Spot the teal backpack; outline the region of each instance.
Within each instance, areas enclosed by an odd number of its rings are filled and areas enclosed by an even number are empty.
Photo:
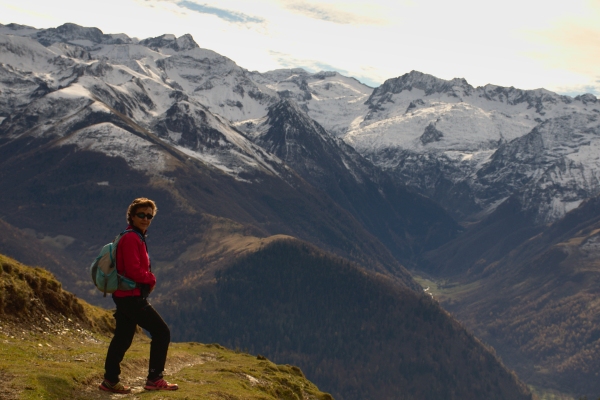
[[[90,272],[94,283],[97,288],[104,293],[104,298],[109,293],[113,293],[117,290],[134,290],[137,286],[137,283],[119,274],[116,267],[116,261],[117,247],[120,240],[126,233],[136,231],[129,229],[122,232],[110,243],[104,245],[99,254],[90,266]]]

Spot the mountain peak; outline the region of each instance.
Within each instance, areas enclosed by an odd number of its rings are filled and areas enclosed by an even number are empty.
[[[164,34],[157,37],[144,39],[139,43],[154,50],[157,50],[161,48],[166,48],[171,49],[177,51],[182,51],[195,49],[200,47],[194,40],[192,36],[188,34],[183,35],[178,38],[172,34]]]
[[[340,157],[334,149],[333,140],[321,126],[307,115],[305,111],[293,101],[284,99],[268,107],[268,113],[253,139],[254,142],[269,152],[274,154],[302,174],[308,164],[313,172],[322,169],[320,165],[326,160],[331,163],[332,159]]]
[[[580,101],[587,105],[589,103],[596,103],[598,102],[598,98],[594,95],[590,93],[588,93],[581,95],[577,96],[574,98],[576,101]]]
[[[367,102],[371,109],[378,109],[382,103],[392,102],[392,96],[407,91],[412,92],[414,88],[423,91],[425,96],[430,96],[436,94],[442,94],[460,99],[465,96],[471,95],[475,90],[464,78],[455,78],[450,81],[438,78],[415,70],[403,75],[399,77],[386,80],[381,86],[375,89]]]
[[[290,140],[294,141],[302,137],[304,142],[308,136],[318,135],[320,139],[318,141],[323,140],[327,135],[323,128],[308,116],[297,103],[288,99],[283,99],[268,108],[268,112],[266,120],[266,125],[270,127],[262,139],[257,141],[265,148],[265,142],[271,142],[271,145],[266,146],[267,150],[285,160],[285,155],[288,153],[287,144]],[[282,148],[277,147],[281,144]]]
[[[94,35],[102,35],[103,33],[99,28],[93,27],[85,27],[72,23],[65,23],[57,27],[48,29],[50,31],[54,31],[61,34],[68,35],[74,35],[72,34],[85,36]]]
[[[286,133],[286,135],[306,134],[307,132],[316,133],[321,137],[328,137],[328,136],[324,129],[314,120],[308,116],[305,110],[294,101],[285,98],[280,101],[270,106],[268,110],[267,118],[271,126],[276,125],[280,125],[281,130]],[[285,114],[285,118],[281,117]]]
[[[397,78],[388,79],[382,86],[387,91],[391,91],[394,93],[399,93],[404,90],[420,89],[424,91],[426,95],[431,95],[435,93],[446,93],[453,96],[459,95],[458,90],[462,91],[464,95],[470,94],[475,89],[463,78],[455,78],[451,80],[444,80],[428,74],[413,70],[409,73],[403,75]]]
[[[49,46],[54,43],[59,42],[68,42],[84,40],[97,44],[102,43],[104,34],[100,29],[93,27],[91,28],[83,27],[73,23],[66,23],[56,28],[50,28],[37,32],[37,40],[45,46]]]
[[[295,102],[285,98],[270,106],[268,115],[271,116],[275,113],[285,110],[287,110],[299,113],[303,113],[303,111],[301,110],[299,105]]]
[[[6,25],[0,24],[0,28],[7,28],[13,31],[32,30],[36,31],[39,29],[30,26],[13,23],[10,23]]]

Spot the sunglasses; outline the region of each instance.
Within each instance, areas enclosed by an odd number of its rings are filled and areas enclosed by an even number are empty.
[[[155,216],[151,214],[146,214],[142,212],[138,213],[137,213],[134,215],[141,219],[148,218],[146,219],[150,220]]]

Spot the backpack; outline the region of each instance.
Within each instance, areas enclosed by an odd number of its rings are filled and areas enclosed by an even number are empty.
[[[127,233],[136,231],[129,229],[122,232],[110,243],[104,245],[99,254],[91,264],[90,269],[92,280],[97,288],[104,293],[104,298],[109,293],[113,293],[117,290],[134,290],[137,286],[137,283],[119,274],[116,267],[116,258],[118,242]]]

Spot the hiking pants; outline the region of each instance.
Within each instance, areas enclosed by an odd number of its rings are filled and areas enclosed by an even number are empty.
[[[149,333],[151,340],[148,379],[153,380],[163,377],[170,337],[170,330],[156,310],[143,297],[127,297],[121,298],[112,296],[116,306],[115,318],[116,326],[114,336],[109,346],[105,363],[105,373],[104,378],[113,383],[119,382],[119,376],[121,372],[120,364],[131,344],[138,325]]]

